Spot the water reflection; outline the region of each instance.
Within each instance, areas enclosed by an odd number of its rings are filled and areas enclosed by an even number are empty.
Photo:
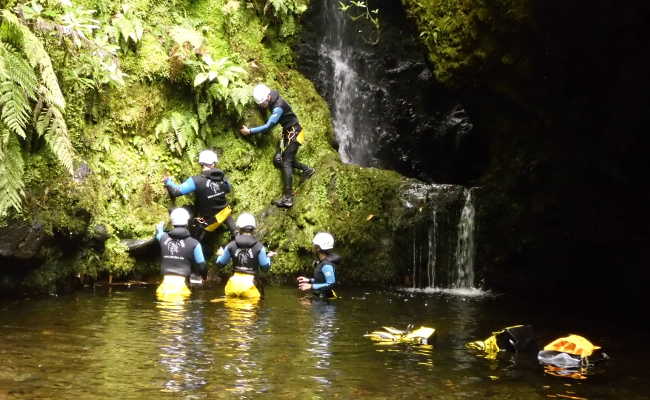
[[[256,339],[256,324],[260,302],[259,298],[246,299],[240,298],[226,298],[223,302],[225,310],[227,332],[224,332],[225,342],[220,344],[223,356],[225,357],[223,367],[232,382],[226,390],[240,395],[254,390],[259,380],[260,368],[251,348]]]
[[[314,359],[314,366],[318,375],[314,375],[313,378],[323,389],[332,385],[332,380],[327,376],[327,372],[331,372],[332,342],[338,330],[337,324],[336,307],[335,301],[329,301],[318,299],[301,298],[302,304],[311,308],[311,313],[313,321],[308,341],[307,351],[311,354]]]
[[[156,304],[160,336],[158,342],[160,352],[159,364],[166,373],[162,391],[176,393],[195,390],[207,384],[207,373],[213,360],[205,341],[205,332],[203,307],[186,301],[180,301],[183,297],[173,296],[171,301],[163,301],[159,300]]]

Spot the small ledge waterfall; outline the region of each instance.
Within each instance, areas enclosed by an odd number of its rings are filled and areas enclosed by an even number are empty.
[[[475,246],[474,240],[475,220],[475,211],[472,199],[472,188],[466,191],[466,197],[465,204],[462,210],[458,226],[456,253],[456,269],[452,285],[453,288],[474,288],[474,268]]]
[[[474,271],[476,248],[475,238],[476,222],[475,199],[475,188],[466,189],[460,186],[450,185],[423,185],[409,193],[410,199],[405,205],[422,214],[421,222],[411,230],[410,241],[411,290],[430,292],[444,292],[465,295],[480,295],[485,293],[476,288]]]

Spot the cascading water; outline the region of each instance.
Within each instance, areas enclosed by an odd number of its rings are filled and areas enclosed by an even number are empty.
[[[331,70],[325,69],[320,70],[320,80],[328,83],[332,109],[334,129],[339,146],[339,152],[343,162],[367,166],[371,164],[374,146],[373,135],[369,128],[372,124],[368,123],[366,116],[368,95],[361,92],[358,88],[365,83],[360,74],[355,68],[354,55],[355,47],[349,37],[348,30],[352,28],[348,26],[349,16],[339,9],[339,0],[324,0],[326,22],[329,29],[323,37],[320,46],[319,57],[324,65],[331,64]]]
[[[475,188],[467,189],[460,186],[448,185],[421,185],[416,188],[411,188],[410,201],[406,202],[406,206],[423,213],[421,222],[412,228],[409,236],[412,272],[410,277],[412,284],[409,290],[452,294],[466,296],[478,296],[487,294],[474,286],[475,277],[474,264],[476,250],[475,239],[476,220],[475,215]]]
[[[465,204],[462,210],[458,226],[457,242],[455,258],[456,260],[456,269],[452,285],[453,288],[474,288],[474,267],[475,245],[474,241],[475,219],[475,210],[471,196],[472,190],[470,189],[466,191],[466,199]]]

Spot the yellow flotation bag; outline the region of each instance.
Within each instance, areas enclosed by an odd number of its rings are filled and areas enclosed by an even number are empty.
[[[466,344],[467,348],[481,352],[486,359],[496,359],[498,352],[506,349],[515,351],[523,349],[530,344],[532,337],[532,327],[528,325],[516,325],[504,328],[498,331],[494,331],[491,336],[484,340],[474,341]]]
[[[569,336],[557,339],[545,346],[543,350],[546,351],[556,351],[576,355],[584,358],[591,356],[594,351],[600,349],[600,347],[593,345],[590,341],[583,337],[575,334],[570,334]]]
[[[391,327],[383,327],[384,331],[374,331],[363,336],[367,337],[381,344],[401,343],[416,344],[427,344],[429,339],[435,332],[435,328],[425,327],[421,327],[415,330],[405,331]]]
[[[235,272],[228,281],[225,288],[225,295],[228,297],[253,298],[258,298],[261,296],[259,291],[254,282],[254,275]]]
[[[191,292],[185,283],[186,279],[184,276],[174,275],[164,275],[163,281],[157,289],[156,293],[159,300],[163,301],[174,302],[183,301],[191,295]]]

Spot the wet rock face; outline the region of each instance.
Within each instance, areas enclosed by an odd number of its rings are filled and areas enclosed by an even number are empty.
[[[36,222],[32,224],[22,223],[9,224],[9,225],[0,229],[0,257],[23,259],[30,259],[35,257],[48,236],[40,223]]]
[[[336,25],[326,1],[312,2],[311,9],[305,17],[303,41],[296,46],[299,69],[314,82],[320,94],[327,99],[333,114],[337,132],[337,96],[351,96],[351,109],[355,120],[353,130],[355,134],[365,136],[365,140],[354,140],[354,145],[370,148],[366,150],[355,149],[360,155],[358,160],[350,160],[355,164],[393,169],[405,175],[431,182],[462,182],[475,177],[483,159],[473,137],[475,133],[470,113],[466,111],[461,98],[455,98],[437,84],[426,60],[426,51],[420,42],[412,24],[407,19],[399,1],[380,0],[371,2],[371,7],[380,9],[381,32],[378,43],[370,44],[367,39],[372,28],[362,20],[352,21],[348,19],[341,30],[341,40],[345,61],[354,74],[354,84],[341,92],[342,78],[335,73],[336,62],[324,54],[335,52],[332,39],[327,39]]]

